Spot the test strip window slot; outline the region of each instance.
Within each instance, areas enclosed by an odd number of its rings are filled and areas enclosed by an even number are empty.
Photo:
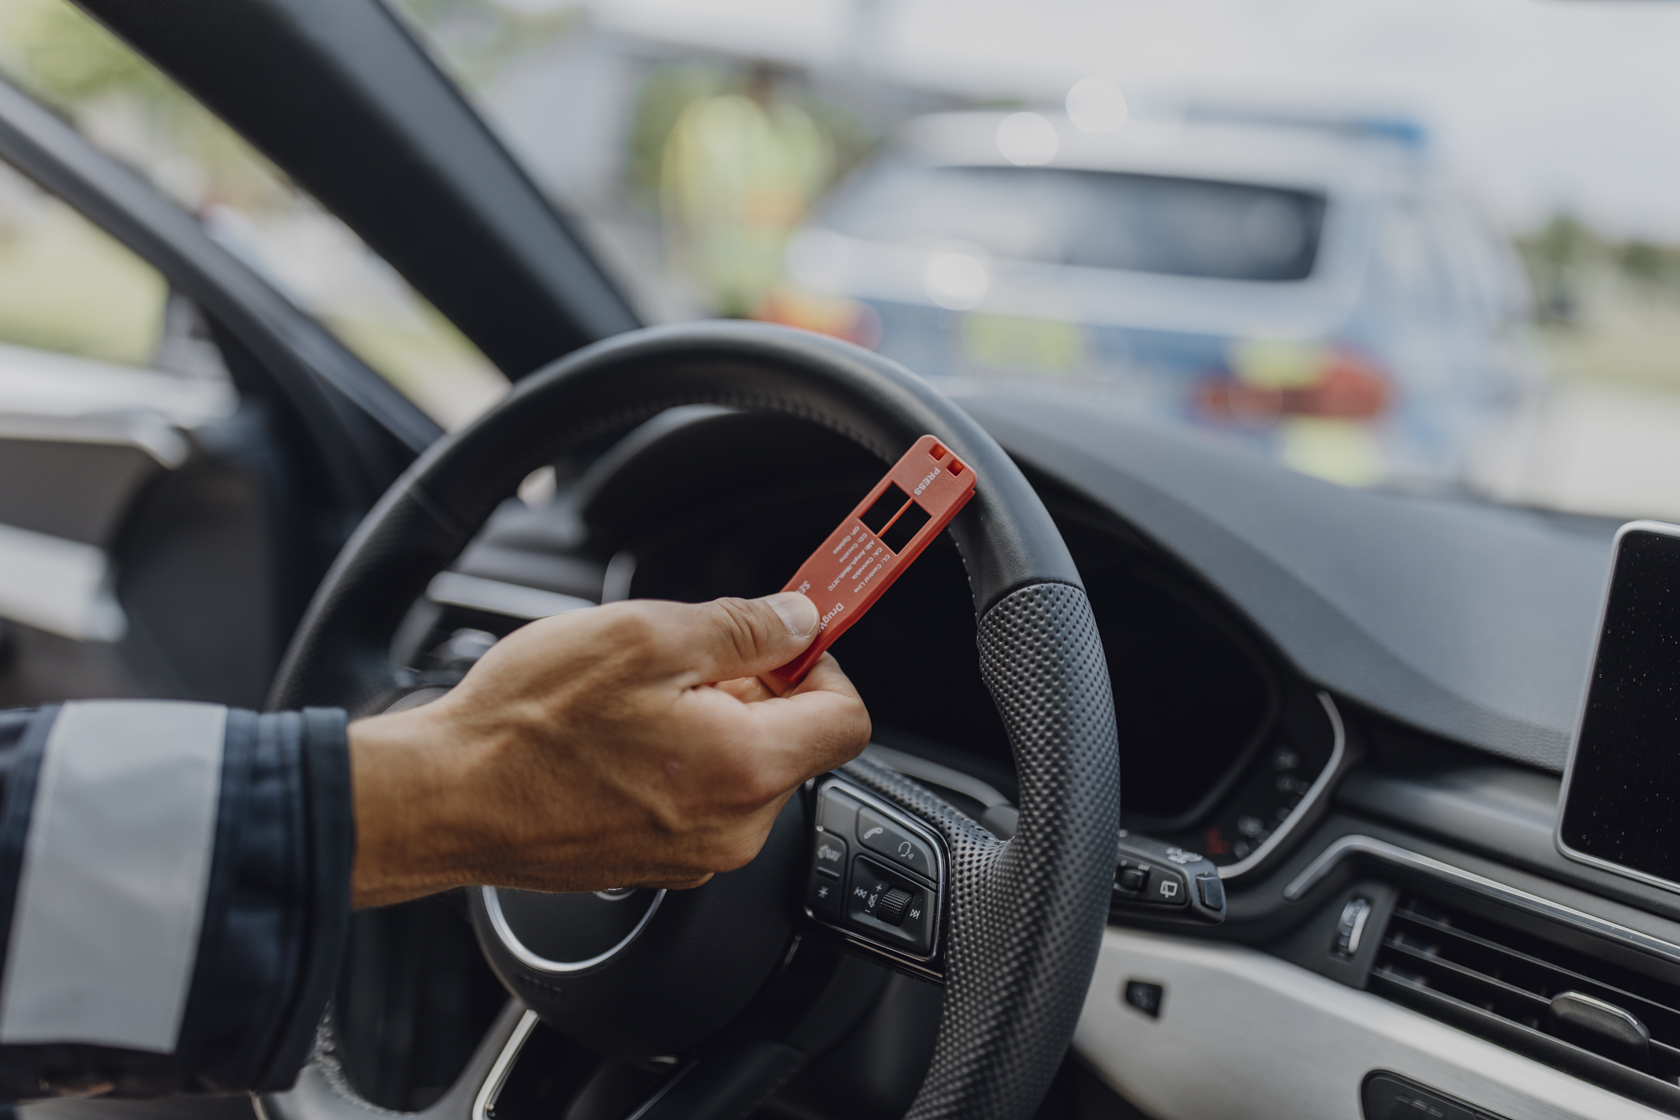
[[[890,484],[882,494],[861,517],[863,524],[873,533],[879,536],[911,499],[897,484]]]
[[[918,533],[931,519],[930,515],[918,504],[912,500],[880,535],[883,544],[895,554],[902,553]]]

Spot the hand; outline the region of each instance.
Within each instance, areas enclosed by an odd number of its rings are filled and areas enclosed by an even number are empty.
[[[547,618],[522,627],[494,646],[451,693],[422,707],[357,721],[349,732],[358,843],[351,889],[355,906],[385,905],[460,885],[482,884],[550,891],[584,891],[636,885],[690,887],[749,862],[760,849],[778,812],[801,783],[856,756],[868,741],[871,723],[862,701],[833,658],[826,654],[797,688],[768,674],[806,649],[818,629],[819,611],[804,595],[786,593],[756,600],[725,599],[698,605],[653,601],[624,602]]]

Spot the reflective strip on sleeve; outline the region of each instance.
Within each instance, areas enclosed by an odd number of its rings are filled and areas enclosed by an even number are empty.
[[[164,1053],[173,1053],[193,973],[215,839],[226,710],[216,705],[153,701],[91,701],[64,704],[46,740],[27,836],[0,994],[0,1044],[85,1043]]]

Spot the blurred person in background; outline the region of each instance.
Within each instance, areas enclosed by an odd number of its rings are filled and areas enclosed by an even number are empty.
[[[834,176],[835,158],[832,141],[812,115],[785,94],[773,69],[760,66],[747,90],[699,97],[682,110],[663,148],[660,188],[661,204],[674,255],[724,316],[746,317],[756,312],[779,274],[783,247],[789,233]]]

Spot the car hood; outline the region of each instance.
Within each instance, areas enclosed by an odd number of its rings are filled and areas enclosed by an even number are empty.
[[[1580,707],[1615,525],[1480,503],[1343,488],[1279,467],[1199,434],[1149,425],[1108,403],[1073,391],[955,385],[953,394],[1021,463],[1081,492],[1178,557],[1247,614],[1303,673],[1337,693],[1421,728],[1501,756],[1552,771],[1562,771]]]

